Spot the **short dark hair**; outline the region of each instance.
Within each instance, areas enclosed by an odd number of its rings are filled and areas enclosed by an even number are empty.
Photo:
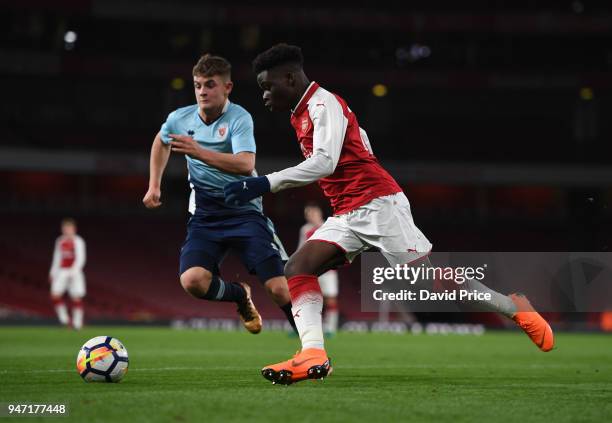
[[[76,221],[74,218],[68,217],[62,219],[61,224],[62,226],[67,225],[77,226],[76,225]]]
[[[317,208],[321,209],[320,205],[317,202],[313,201],[309,201],[305,204],[304,208]]]
[[[301,48],[297,46],[284,43],[280,43],[273,46],[267,50],[259,54],[252,62],[253,70],[256,74],[283,64],[293,64],[298,65],[301,69],[304,61]]]
[[[202,55],[193,68],[193,76],[198,76],[210,77],[218,75],[225,77],[230,77],[231,73],[231,65],[225,58],[208,54]]]

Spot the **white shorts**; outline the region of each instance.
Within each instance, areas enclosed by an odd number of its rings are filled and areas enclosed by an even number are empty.
[[[85,296],[86,292],[84,275],[82,271],[66,270],[58,270],[52,279],[51,286],[51,295],[56,296],[63,296],[67,291],[71,298],[81,298]]]
[[[422,232],[418,229],[413,220],[409,202],[404,193],[400,192],[392,195],[380,197],[348,213],[336,216],[329,217],[321,227],[310,237],[308,241],[317,240],[327,242],[344,250],[347,260],[350,262],[364,251],[372,247],[378,249],[392,266],[409,263],[429,254],[433,246]]]
[[[322,293],[323,297],[338,297],[338,278],[336,270],[331,270],[319,276],[318,280]]]

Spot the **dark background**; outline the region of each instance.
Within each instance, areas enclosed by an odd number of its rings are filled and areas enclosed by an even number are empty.
[[[51,316],[46,280],[54,238],[58,235],[61,217],[76,216],[88,245],[89,315],[105,317],[110,307],[128,318],[210,315],[225,315],[226,308],[201,304],[182,293],[177,279],[178,251],[184,236],[187,190],[183,158],[173,157],[164,180],[162,210],[146,211],[140,202],[147,188],[149,144],[170,111],[192,103],[191,66],[206,52],[222,55],[232,62],[235,87],[230,98],[254,115],[258,148],[258,169],[261,174],[299,163],[302,158],[287,115],[265,111],[250,63],[256,54],[281,41],[302,46],[307,76],[346,99],[370,138],[376,156],[405,188],[417,223],[439,251],[608,251],[611,232],[612,169],[610,156],[612,84],[612,5],[589,1],[413,1],[391,6],[385,2],[310,2],[304,5],[283,2],[123,1],[3,1],[0,19],[0,257],[4,312]],[[264,204],[289,252],[295,248],[304,202],[314,199],[327,206],[316,185],[264,197]],[[342,272],[341,298],[348,298],[340,308],[345,316],[358,315],[358,268]],[[231,259],[225,269],[228,278],[245,273]],[[125,307],[115,304],[118,291],[130,299]]]

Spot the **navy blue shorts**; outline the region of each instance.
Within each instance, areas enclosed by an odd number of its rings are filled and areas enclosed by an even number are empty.
[[[217,275],[219,274],[219,266],[230,249],[235,252],[250,274],[256,274],[262,283],[273,277],[284,275],[284,262],[287,256],[280,241],[276,235],[271,220],[258,213],[249,213],[236,216],[214,217],[191,216],[187,226],[187,236],[181,250],[180,261],[180,274],[192,267],[202,267]]]

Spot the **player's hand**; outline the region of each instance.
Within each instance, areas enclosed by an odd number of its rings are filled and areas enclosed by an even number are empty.
[[[149,188],[142,201],[146,208],[151,209],[158,208],[163,204],[160,200],[161,192],[159,188]]]
[[[270,184],[268,178],[264,176],[259,177],[251,177],[243,179],[242,180],[229,183],[224,186],[225,202],[231,205],[239,205],[244,204],[253,199],[259,197],[265,193],[270,191]]]
[[[191,136],[176,134],[169,134],[169,136],[172,140],[170,143],[172,153],[173,152],[180,153],[188,155],[193,158],[198,158],[199,153],[202,149],[197,142]]]

